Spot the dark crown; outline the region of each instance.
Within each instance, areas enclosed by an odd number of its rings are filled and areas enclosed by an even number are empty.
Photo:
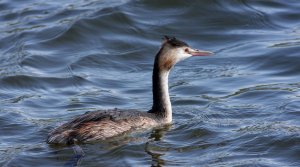
[[[188,44],[187,43],[177,39],[174,37],[164,36],[164,38],[168,44],[169,43],[171,46],[177,47],[188,46]]]

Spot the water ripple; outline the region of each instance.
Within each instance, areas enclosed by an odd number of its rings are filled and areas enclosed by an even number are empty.
[[[50,77],[43,77],[31,76],[21,75],[17,75],[15,76],[5,77],[1,79],[0,84],[3,85],[2,88],[10,89],[17,88],[21,89],[22,88],[29,89],[27,88],[36,89],[47,89],[48,87],[55,88],[61,88],[65,86],[66,85],[74,86],[75,85],[81,85],[85,83],[85,79],[78,76],[70,77],[66,78]]]
[[[159,47],[162,35],[173,35],[188,42],[191,47],[216,52],[212,57],[194,57],[176,65],[170,75],[170,93],[173,106],[174,124],[141,133],[127,134],[110,141],[80,145],[85,153],[80,166],[142,166],[237,166],[299,166],[299,106],[299,74],[300,4],[292,0],[280,1],[261,0],[257,1],[243,0],[223,1],[219,0],[187,1],[177,0],[169,1],[153,0],[149,1],[115,0],[67,0],[43,2],[35,0],[17,1],[1,0],[0,5],[0,125],[1,129],[0,144],[0,166],[61,166],[74,156],[72,148],[59,146],[53,147],[46,144],[45,139],[50,130],[73,117],[87,111],[111,108],[132,108],[144,111],[150,109],[152,100],[151,83],[152,63]]]

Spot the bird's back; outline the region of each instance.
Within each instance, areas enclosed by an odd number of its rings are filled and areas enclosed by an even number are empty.
[[[151,113],[141,112],[134,110],[122,110],[124,111],[116,109],[112,110],[107,110],[101,111],[87,112],[62,125],[55,129],[48,135],[47,142],[54,144],[72,144],[75,142],[90,142],[100,140],[104,140],[108,138],[116,136],[121,134],[127,132],[134,130],[150,128],[158,125],[161,122]]]

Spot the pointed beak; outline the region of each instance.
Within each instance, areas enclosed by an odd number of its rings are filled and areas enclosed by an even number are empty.
[[[207,56],[213,54],[215,53],[209,51],[199,50],[190,48],[187,50],[189,51],[187,52],[193,56]]]

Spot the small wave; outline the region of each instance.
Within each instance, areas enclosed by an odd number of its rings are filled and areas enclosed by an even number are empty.
[[[296,38],[298,39],[288,40],[276,43],[271,45],[270,47],[275,48],[282,48],[295,47],[299,47],[300,45],[300,39]]]
[[[17,75],[15,76],[10,76],[4,77],[0,79],[0,84],[2,88],[6,88],[6,89],[10,88],[15,89],[43,89],[45,90],[51,88],[61,88],[73,86],[78,85],[82,85],[88,82],[83,78],[79,76],[75,76],[63,78],[53,77],[41,77],[35,76],[21,75]]]

